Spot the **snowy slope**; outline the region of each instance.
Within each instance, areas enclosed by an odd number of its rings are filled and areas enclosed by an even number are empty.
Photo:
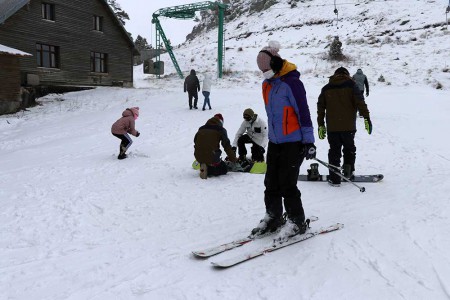
[[[246,15],[225,24],[225,70],[234,74],[257,70],[255,55],[270,40],[278,40],[283,48],[282,56],[297,64],[304,75],[323,77],[328,76],[340,65],[345,65],[354,72],[360,66],[375,84],[382,74],[388,84],[402,85],[417,84],[425,84],[435,87],[439,84],[448,90],[450,86],[450,32],[445,24],[447,1],[419,0],[360,1],[362,0],[336,1],[339,19],[335,16],[333,1],[327,0],[302,1],[297,3],[297,7],[291,8],[291,0],[281,0],[266,11]],[[215,72],[217,68],[217,29],[208,32],[194,40],[183,44],[181,48],[175,47],[174,52],[181,69],[187,75],[192,67],[203,72]],[[323,58],[327,56],[328,46],[334,36],[339,36],[343,44],[343,52],[348,58],[347,62],[329,62]],[[172,62],[167,54],[164,58],[167,73],[175,73]],[[249,4],[249,0],[242,1]]]
[[[216,81],[211,94],[212,111],[189,111],[181,80],[173,75],[161,80],[142,74],[140,65],[135,70],[135,89],[105,88],[59,95],[52,95],[39,99],[41,105],[13,115],[0,116],[0,299],[370,299],[450,299],[450,238],[447,231],[450,226],[450,144],[445,136],[449,127],[450,101],[448,87],[438,91],[425,78],[392,71],[392,85],[377,83],[373,78],[380,73],[369,66],[376,65],[387,71],[393,62],[373,53],[370,44],[359,45],[369,53],[364,70],[370,75],[371,93],[367,100],[375,129],[370,137],[364,130],[362,119],[358,120],[356,173],[383,173],[386,179],[376,184],[365,184],[365,194],[348,183],[336,189],[321,183],[299,182],[306,214],[319,216],[320,220],[312,224],[316,228],[338,222],[345,223],[345,229],[300,243],[223,271],[212,269],[209,262],[239,254],[271,241],[260,241],[206,260],[194,259],[191,251],[247,235],[264,214],[263,191],[263,176],[237,173],[202,181],[190,166],[193,160],[193,138],[198,128],[216,113],[222,112],[229,135],[233,137],[242,120],[242,111],[249,106],[264,117],[260,86],[262,77],[256,68],[255,58],[265,39],[239,42],[244,51],[237,50],[233,62],[238,70],[225,79]],[[282,49],[280,53],[298,65],[307,91],[313,122],[316,126],[316,100],[334,65],[304,54],[307,48],[297,49]],[[110,127],[126,107],[139,106],[141,112],[136,127],[141,133],[130,148],[130,158],[122,161],[117,160],[119,140],[110,134]],[[414,44],[382,46],[410,59],[408,67],[422,61],[427,65],[441,65],[445,59],[444,54],[428,55],[437,49],[443,49],[449,35],[442,30],[427,39],[421,50],[411,50]],[[205,59],[183,65],[183,70],[198,69],[201,78],[205,71],[214,72],[213,55],[209,55],[208,44],[199,48],[198,53],[205,51]],[[327,141],[317,140],[318,157],[326,161],[328,147]],[[193,44],[179,51],[187,55],[195,49]],[[319,55],[324,49],[316,45],[309,50]],[[417,7],[426,2],[431,8],[438,1],[417,1]],[[307,160],[300,169],[303,174],[310,165]],[[290,37],[279,34],[280,40],[286,42]],[[372,14],[387,13],[381,7]]]
[[[344,230],[287,248],[225,271],[211,269],[209,260],[196,260],[189,254],[193,250],[246,235],[263,215],[263,176],[235,173],[202,181],[190,166],[193,159],[193,137],[197,129],[214,113],[221,112],[225,118],[225,125],[232,137],[241,122],[241,110],[251,106],[259,113],[264,114],[258,83],[244,89],[236,89],[234,81],[223,80],[212,92],[212,111],[189,111],[179,79],[161,80],[146,80],[150,87],[138,89],[103,88],[57,96],[47,96],[41,105],[26,112],[0,117],[1,204],[0,279],[1,299],[381,299],[448,299],[450,292],[449,229],[450,149],[442,133],[449,124],[450,105],[447,94],[424,86],[411,88],[389,86],[375,88],[368,101],[373,116],[374,132],[370,137],[363,129],[362,121],[358,123],[356,168],[359,173],[383,173],[386,178],[379,184],[365,184],[365,194],[347,183],[337,189],[321,183],[299,183],[306,213],[321,217],[313,226],[321,227],[334,222],[345,223]],[[141,106],[141,115],[136,127],[142,132],[131,147],[131,158],[117,161],[118,140],[109,134],[110,126],[127,106]],[[320,86],[305,78],[309,90],[310,106],[314,106]],[[319,158],[326,159],[328,144],[317,140]],[[222,258],[251,249],[249,245],[217,257]],[[300,169],[306,173],[307,162]]]

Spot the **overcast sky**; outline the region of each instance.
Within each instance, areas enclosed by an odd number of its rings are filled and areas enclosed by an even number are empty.
[[[126,20],[125,28],[132,33],[133,41],[139,35],[147,39],[149,44],[155,44],[155,27],[151,22],[153,13],[159,9],[174,6],[199,2],[203,2],[196,0],[161,0],[157,1],[153,0],[117,0],[124,11],[128,13],[130,20]],[[165,18],[159,18],[162,27],[167,38],[171,41],[172,45],[176,45],[185,41],[186,35],[190,33],[193,27],[196,23],[190,20],[181,20]]]

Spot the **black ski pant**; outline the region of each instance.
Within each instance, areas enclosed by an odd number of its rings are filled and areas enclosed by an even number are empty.
[[[198,97],[198,93],[197,90],[193,90],[195,91],[188,91],[188,98],[190,110],[192,107],[197,108]],[[192,100],[194,97],[194,105],[192,105]]]
[[[330,148],[328,154],[328,158],[329,164],[336,166],[340,166],[340,161],[343,152],[343,164],[347,164],[351,166],[352,173],[355,169],[356,151],[356,147],[354,141],[355,131],[347,131],[345,132],[328,132],[328,140]],[[341,178],[337,175],[330,171],[329,170],[330,179],[335,182],[340,182]]]
[[[119,152],[120,154],[124,154],[129,147],[131,146],[132,142],[132,141],[129,135],[126,133],[122,135],[113,133],[113,135],[121,140],[120,146],[119,148]]]
[[[297,186],[299,170],[304,158],[303,153],[303,145],[299,142],[276,144],[269,142],[267,154],[267,170],[264,181],[265,187],[265,195],[264,199],[267,213],[272,217],[277,218],[282,216],[283,212],[283,199],[284,201],[284,206],[288,216],[293,222],[298,223],[303,222],[305,217],[301,199],[301,194]]]
[[[261,146],[257,144],[246,134],[244,134],[237,140],[238,152],[239,156],[246,156],[247,152],[247,150],[245,146],[245,144],[252,144],[251,150],[252,156],[252,160],[257,161],[264,161],[264,155],[265,151],[264,147]]]

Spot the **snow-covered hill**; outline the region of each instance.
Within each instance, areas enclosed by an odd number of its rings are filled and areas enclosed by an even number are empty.
[[[436,88],[450,89],[450,31],[446,25],[446,0],[405,0],[376,1],[364,0],[336,1],[338,19],[334,11],[334,2],[329,0],[300,1],[291,9],[292,0],[281,0],[276,4],[265,10],[257,12],[250,10],[251,4],[256,1],[244,0],[232,5],[233,16],[238,10],[242,14],[225,24],[225,71],[231,76],[239,76],[243,72],[257,71],[255,55],[270,40],[278,40],[283,48],[280,53],[283,57],[297,64],[304,76],[328,77],[337,66],[343,65],[354,71],[360,66],[368,76],[372,83],[376,84],[381,74],[387,81],[382,84],[406,85],[424,83]],[[174,49],[175,57],[186,75],[194,66],[201,72],[215,72],[217,68],[217,29],[209,31],[204,30],[204,34]],[[334,36],[339,36],[343,44],[343,52],[349,59],[344,62],[331,62],[327,60],[327,47]],[[167,74],[176,72],[168,55],[164,56]]]
[[[371,93],[367,100],[374,128],[371,136],[365,132],[362,120],[358,119],[356,173],[383,173],[385,177],[381,183],[365,184],[365,194],[349,183],[335,189],[324,183],[299,182],[306,214],[320,217],[312,226],[318,228],[338,221],[346,225],[343,230],[306,241],[226,270],[214,270],[209,263],[270,243],[270,239],[258,241],[207,260],[194,259],[191,251],[246,236],[264,215],[264,176],[238,173],[202,180],[191,166],[193,159],[193,138],[198,128],[216,113],[222,113],[231,139],[241,123],[243,110],[251,106],[261,117],[265,115],[261,92],[262,77],[256,66],[256,54],[272,37],[289,46],[281,50],[281,54],[298,65],[306,88],[313,122],[316,127],[316,102],[321,88],[337,65],[321,58],[328,38],[335,34],[335,26],[315,24],[311,33],[307,26],[251,35],[245,39],[227,39],[227,63],[232,73],[214,83],[211,95],[212,110],[189,110],[182,80],[173,74],[161,80],[142,73],[142,65],[135,68],[135,89],[105,88],[39,98],[40,105],[13,115],[0,115],[0,299],[125,299],[306,299],[310,300],[343,299],[437,300],[450,298],[450,236],[450,143],[445,135],[449,127],[450,101],[448,74],[437,67],[445,64],[449,34],[441,28],[398,33],[403,43],[369,44],[361,28],[354,25],[354,39],[364,39],[364,43],[345,44],[343,51],[358,60],[348,66],[352,72],[360,65],[369,76]],[[349,10],[367,10],[367,16],[383,16],[383,30],[389,30],[389,20],[404,20],[409,13],[410,23],[393,22],[392,28],[419,25],[419,11],[428,16],[439,16],[438,1],[407,1],[414,4],[397,7],[403,1],[360,1],[359,5],[349,5]],[[215,35],[210,33],[175,51],[183,70],[197,69],[201,80],[205,72],[215,72]],[[119,141],[110,134],[110,127],[126,107],[140,106],[140,116],[135,125],[142,135],[134,139],[129,159],[117,161]],[[235,30],[236,36],[251,28],[276,25],[277,13],[291,13],[292,9],[282,10],[281,2],[265,15],[251,15],[245,28]],[[298,2],[298,6],[328,14],[329,21],[333,19],[332,6],[313,6],[311,2]],[[328,142],[316,139],[318,158],[327,160]],[[419,35],[427,31],[427,38],[410,42],[408,34]],[[351,21],[339,21],[340,29],[350,28]],[[391,85],[374,80],[382,73]],[[230,31],[241,22],[237,19],[226,26]],[[445,87],[439,90],[434,87],[434,79]],[[309,166],[308,161],[300,167],[303,174]],[[340,7],[340,17],[348,10]],[[425,65],[435,66],[429,73]]]

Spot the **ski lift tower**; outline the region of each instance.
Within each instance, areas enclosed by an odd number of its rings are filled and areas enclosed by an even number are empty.
[[[155,69],[162,65],[160,61],[161,45],[161,40],[162,40],[180,78],[184,78],[177,62],[171,46],[162,28],[158,18],[161,17],[165,17],[179,19],[194,19],[196,11],[209,10],[218,11],[219,20],[218,25],[218,77],[222,78],[223,73],[224,41],[224,36],[223,32],[224,28],[224,12],[227,6],[226,4],[219,2],[204,1],[206,2],[201,2],[164,8],[157,10],[152,16],[152,23],[155,24],[156,32],[156,56]],[[158,77],[160,76],[160,72],[158,72]]]

